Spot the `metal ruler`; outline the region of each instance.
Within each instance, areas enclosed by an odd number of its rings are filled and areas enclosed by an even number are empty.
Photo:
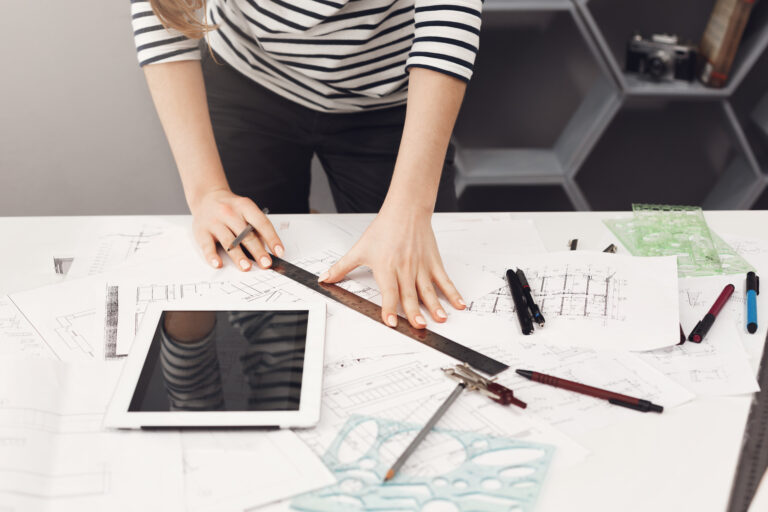
[[[405,317],[399,316],[398,325],[393,329],[412,339],[439,351],[491,376],[495,375],[509,368],[507,365],[427,329],[417,329],[411,326]],[[381,324],[381,308],[376,304],[354,294],[334,284],[318,283],[316,275],[273,255],[272,270],[326,297],[334,300]]]
[[[768,467],[768,336],[765,342],[758,375],[758,381],[760,389],[754,396],[746,426],[739,459],[728,508],[728,512],[747,512],[763,475]]]

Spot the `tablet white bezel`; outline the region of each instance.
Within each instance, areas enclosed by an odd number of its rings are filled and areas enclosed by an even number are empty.
[[[155,303],[148,306],[125,363],[106,414],[104,423],[107,428],[135,429],[145,427],[257,427],[304,428],[314,426],[319,420],[321,399],[326,315],[326,305],[321,302],[311,302],[255,304],[245,304],[241,301],[217,300],[215,308],[211,306],[210,299],[204,302],[193,299],[186,299],[179,303]],[[293,411],[188,411],[132,412],[128,410],[163,311],[282,311],[286,310],[309,311],[299,410]]]

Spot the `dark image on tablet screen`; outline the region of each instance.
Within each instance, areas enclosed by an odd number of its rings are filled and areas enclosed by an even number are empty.
[[[308,320],[308,310],[289,311],[164,311],[161,316],[129,407],[130,412],[185,411],[294,411],[299,410]]]

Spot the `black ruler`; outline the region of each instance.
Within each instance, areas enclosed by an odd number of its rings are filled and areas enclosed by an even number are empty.
[[[507,365],[427,329],[414,329],[404,317],[400,316],[396,329],[400,333],[414,340],[426,345],[491,376],[495,375],[509,368]],[[354,294],[334,284],[318,283],[316,275],[273,255],[273,263],[271,268],[280,274],[324,296],[334,300],[381,324],[381,308],[376,304]]]
[[[729,512],[747,512],[763,475],[768,467],[768,346],[768,336],[765,342],[758,375],[758,380],[760,391],[754,395],[745,431],[728,509]]]

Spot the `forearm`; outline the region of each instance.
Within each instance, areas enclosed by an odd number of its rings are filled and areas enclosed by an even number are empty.
[[[192,60],[149,65],[143,67],[153,100],[180,174],[188,204],[192,210],[201,196],[210,191],[229,189],[216,146],[207,104],[201,66],[199,61]]]
[[[450,138],[461,104],[466,87],[465,81],[431,70],[414,67],[410,71],[406,118],[398,155],[393,176],[383,210],[391,208],[398,210],[409,209],[429,214],[433,212],[439,183]]]

